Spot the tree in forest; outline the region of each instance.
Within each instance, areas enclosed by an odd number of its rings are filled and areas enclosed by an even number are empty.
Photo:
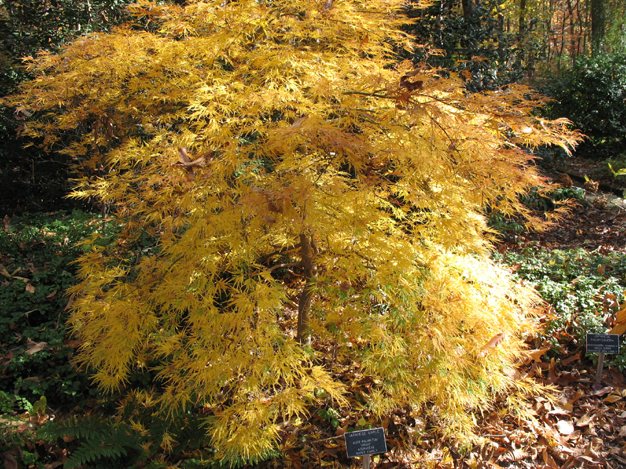
[[[347,366],[371,380],[371,388],[359,397],[364,410],[380,417],[402,406],[428,412],[457,437],[472,436],[472,410],[487,405],[498,393],[509,392],[512,405],[531,384],[515,377],[514,367],[523,352],[523,335],[532,329],[533,292],[511,281],[505,272],[489,260],[490,237],[485,210],[517,213],[534,222],[517,196],[544,184],[527,149],[544,143],[569,147],[576,139],[563,121],[542,121],[531,112],[540,102],[526,87],[514,86],[483,94],[468,94],[459,78],[397,60],[394,50],[412,45],[400,29],[402,0],[240,0],[191,0],[183,6],[143,0],[129,8],[136,20],[109,33],[79,39],[58,55],[42,54],[30,65],[36,76],[11,103],[35,118],[25,123],[25,134],[44,137],[47,146],[64,139],[66,152],[83,168],[101,168],[102,177],[83,179],[73,196],[97,197],[113,205],[121,231],[115,239],[92,238],[80,262],[81,283],[75,287],[71,327],[82,343],[77,360],[95,370],[94,379],[105,390],[120,389],[135,369],[148,368],[156,372],[152,400],[173,409],[201,408],[218,457],[255,459],[275,447],[282,425],[295,424],[320,400],[333,400],[338,407],[347,406],[350,389],[335,378],[336,367]]]

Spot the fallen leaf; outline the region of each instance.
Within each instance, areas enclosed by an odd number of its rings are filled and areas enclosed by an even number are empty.
[[[582,352],[578,352],[578,353],[572,356],[560,361],[561,366],[565,366],[579,359],[580,359],[581,355]]]
[[[548,453],[547,448],[544,448],[542,453],[542,457],[545,465],[546,465],[553,469],[558,469],[559,467],[556,463],[553,457]]]
[[[571,421],[567,420],[560,420],[556,425],[558,430],[560,434],[565,435],[569,435],[573,433],[574,431],[574,426]]]
[[[29,282],[28,282],[25,288],[25,291],[29,292],[29,293],[33,294],[35,293],[35,289],[33,285]]]
[[[603,387],[599,389],[595,390],[590,393],[591,396],[600,396],[611,393],[614,389],[613,387],[609,386],[605,387]]]
[[[37,343],[31,340],[32,339],[27,339],[27,347],[25,351],[26,354],[33,355],[41,351],[47,346],[47,342],[41,342]]]
[[[614,403],[622,399],[622,396],[618,394],[612,394],[608,396],[602,401],[609,403]]]
[[[2,275],[7,278],[11,278],[11,275],[4,266],[0,264],[0,275]]]
[[[609,334],[615,334],[622,335],[626,330],[626,309],[622,309],[616,313],[616,321],[615,325],[609,332]]]
[[[570,456],[563,466],[561,466],[561,469],[570,469],[574,467],[579,462],[577,457],[573,456]]]
[[[550,350],[550,348],[548,347],[543,347],[543,348],[532,350],[528,352],[528,356],[533,360],[536,362],[541,362],[541,358],[546,352]]]
[[[45,464],[44,467],[44,469],[55,469],[58,467],[63,465],[63,462],[59,461],[55,461],[55,462],[49,464]]]
[[[489,350],[493,349],[499,345],[505,338],[507,336],[503,333],[501,333],[496,335],[484,346],[483,347],[481,353],[480,352],[479,357],[483,357],[487,354]]]
[[[582,427],[583,426],[588,426],[594,418],[595,416],[588,413],[585,414],[576,421],[576,426]]]

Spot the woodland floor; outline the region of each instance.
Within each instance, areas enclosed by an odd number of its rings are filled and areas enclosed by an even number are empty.
[[[618,369],[605,368],[600,385],[595,384],[596,367],[579,345],[565,339],[555,357],[547,359],[542,344],[531,344],[535,351],[520,371],[546,385],[552,386],[554,399],[536,397],[529,402],[528,409],[534,420],[516,419],[497,405],[477,417],[480,436],[484,438],[482,443],[462,452],[442,440],[434,422],[423,422],[419,416],[401,410],[382,422],[385,429],[388,453],[372,457],[371,468],[526,468],[549,469],[590,468],[626,468],[626,378]],[[610,194],[600,192],[591,196],[591,204],[575,207],[569,216],[548,232],[517,235],[500,245],[500,251],[515,250],[528,246],[539,246],[549,249],[570,249],[580,247],[605,254],[614,251],[626,253],[626,206],[621,199],[609,200]],[[356,422],[340,420],[334,428],[327,419],[314,414],[306,428],[296,435],[285,429],[284,440],[287,456],[288,461],[266,461],[257,468],[288,467],[303,469],[326,467],[362,467],[360,459],[347,460],[342,433],[347,426],[356,427]],[[610,175],[603,178],[597,164],[572,158],[565,167],[551,168],[553,177],[566,170],[581,187],[586,173],[599,182],[605,191],[610,186],[616,194],[626,179],[618,181]],[[342,378],[348,386],[366,389],[372,384],[347,370]],[[416,432],[420,433],[419,448],[404,452],[405,442],[414,440]],[[301,438],[305,432],[310,440],[303,444]]]

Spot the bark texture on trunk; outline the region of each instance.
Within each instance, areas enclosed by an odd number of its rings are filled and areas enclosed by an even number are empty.
[[[300,297],[298,311],[297,341],[301,343],[310,343],[309,331],[310,313],[313,294],[313,283],[317,273],[317,268],[315,262],[315,246],[313,240],[312,235],[300,234],[301,255],[305,278],[306,283]]]

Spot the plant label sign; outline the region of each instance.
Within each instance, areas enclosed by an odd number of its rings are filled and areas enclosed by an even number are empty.
[[[351,458],[365,456],[387,452],[384,428],[376,428],[367,430],[357,431],[346,433],[344,435],[348,457]]]
[[[587,353],[600,353],[619,354],[619,334],[595,334],[587,333]]]

